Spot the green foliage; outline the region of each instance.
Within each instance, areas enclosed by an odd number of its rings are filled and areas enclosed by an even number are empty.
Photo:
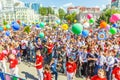
[[[69,19],[72,24],[74,21],[75,19],[76,21],[77,15],[75,12],[71,14],[66,14],[65,18],[68,22]]]
[[[59,17],[62,21],[64,19],[65,15],[66,14],[64,10],[60,8],[58,11],[59,15]]]
[[[106,21],[108,24],[112,24],[109,22],[109,20],[112,14],[119,13],[120,13],[120,10],[116,9],[107,9],[103,10],[103,12],[100,16],[100,18],[96,20],[97,26],[99,26],[101,20],[102,20]]]
[[[40,7],[39,11],[39,15],[40,14],[43,16],[47,16],[49,14],[54,14],[55,13],[53,9],[50,7]]]

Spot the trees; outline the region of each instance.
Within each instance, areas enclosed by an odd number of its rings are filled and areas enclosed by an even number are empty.
[[[112,24],[109,22],[109,20],[112,14],[119,13],[120,13],[120,11],[117,9],[107,9],[103,10],[103,12],[100,16],[100,18],[96,20],[97,26],[99,26],[101,20],[103,20],[107,22],[108,24]]]
[[[64,18],[66,13],[65,13],[64,9],[60,8],[58,11],[59,15],[59,17],[62,21]]]
[[[65,19],[68,21],[70,21],[70,23],[74,23],[74,19],[75,21],[77,17],[77,14],[75,12],[71,14],[66,14]]]
[[[50,7],[40,7],[39,11],[39,15],[40,14],[43,16],[47,16],[49,14],[54,14],[54,10]]]

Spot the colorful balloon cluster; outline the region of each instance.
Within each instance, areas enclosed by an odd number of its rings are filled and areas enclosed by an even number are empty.
[[[89,19],[89,23],[92,24],[96,21],[93,19],[93,15],[92,14],[88,14],[87,17]]]

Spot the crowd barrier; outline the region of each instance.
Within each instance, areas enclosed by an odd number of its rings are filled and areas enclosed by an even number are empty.
[[[27,80],[19,77],[17,77],[15,76],[7,73],[0,72],[0,80]]]

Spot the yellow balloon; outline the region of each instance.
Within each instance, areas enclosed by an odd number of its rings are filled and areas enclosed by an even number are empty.
[[[62,29],[67,30],[68,30],[68,25],[67,24],[63,24],[62,27]]]
[[[74,23],[78,22],[76,21],[78,20],[74,20]]]

